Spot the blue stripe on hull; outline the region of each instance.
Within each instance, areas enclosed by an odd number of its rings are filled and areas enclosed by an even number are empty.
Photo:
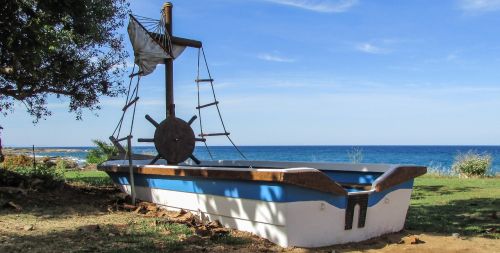
[[[214,195],[228,197],[249,199],[272,202],[288,202],[311,201],[319,200],[327,202],[332,205],[342,209],[346,207],[346,196],[336,196],[318,191],[292,185],[266,182],[252,181],[209,180],[200,178],[188,177],[182,177],[155,175],[135,174],[135,185],[145,187],[200,194]],[[372,206],[376,204],[390,192],[399,189],[411,189],[413,186],[413,179],[388,189],[382,192],[375,192],[370,194],[368,202],[368,206]],[[129,185],[128,173],[115,173],[107,172],[116,184]]]

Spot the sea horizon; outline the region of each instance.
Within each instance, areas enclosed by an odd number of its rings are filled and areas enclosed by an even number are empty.
[[[305,162],[361,163],[410,164],[426,166],[435,171],[447,173],[451,172],[453,163],[458,155],[472,151],[482,154],[489,154],[492,158],[492,173],[500,172],[500,145],[258,145],[240,145],[239,148],[248,160],[290,161]],[[64,157],[83,163],[89,150],[96,146],[35,146],[35,156]],[[202,146],[196,146],[194,153],[197,158],[203,160],[245,160],[231,145],[209,146],[210,153]],[[153,145],[142,145],[133,147],[133,153],[155,155],[156,151]],[[5,147],[15,149],[23,149],[24,154],[31,154],[32,145],[22,147]]]
[[[500,144],[265,144],[261,145],[236,145],[239,147],[313,147],[317,146],[336,147],[361,147],[365,146],[368,147],[377,146],[412,147],[429,147],[427,146],[445,147],[500,147]],[[40,146],[34,145],[34,147],[37,148],[88,148],[95,147],[95,145],[87,146],[84,145],[80,146]],[[26,146],[16,146],[18,145],[6,146],[1,147],[5,149],[12,148],[32,148],[33,145]],[[231,145],[209,145],[209,147],[234,147]],[[134,145],[134,147],[154,147],[154,145]],[[202,145],[195,145],[201,147],[205,147]]]

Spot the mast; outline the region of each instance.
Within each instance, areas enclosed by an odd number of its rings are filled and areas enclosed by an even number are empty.
[[[166,97],[166,117],[175,117],[174,91],[173,90],[173,64],[174,58],[166,58],[165,61],[165,75]],[[173,37],[172,28],[172,10],[173,6],[171,2],[166,2],[163,6],[163,13],[165,20],[165,27],[167,32],[169,33],[170,37]]]

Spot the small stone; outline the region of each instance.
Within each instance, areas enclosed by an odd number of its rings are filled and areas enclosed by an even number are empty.
[[[460,234],[458,233],[452,233],[452,237],[457,238],[461,237],[460,236]]]
[[[8,202],[7,204],[12,207],[17,211],[21,211],[24,209],[19,205],[17,204],[12,201]]]
[[[190,236],[184,240],[184,242],[192,244],[195,244],[203,240],[203,238],[197,235],[193,235],[191,236]]]
[[[110,237],[114,237],[116,235],[112,233],[109,233],[108,236]]]
[[[195,228],[195,233],[198,235],[202,236],[206,236],[210,235],[210,230],[208,230],[205,226],[202,226]]]
[[[487,233],[494,233],[498,230],[494,227],[492,227],[487,229],[484,231]]]
[[[85,232],[94,232],[100,230],[100,229],[99,225],[85,225],[87,226],[83,226],[78,230]]]
[[[218,228],[222,227],[222,226],[219,220],[214,220],[216,221],[212,221],[207,224],[207,227],[212,228]]]
[[[191,247],[198,250],[199,251],[205,251],[206,249],[207,248],[197,245],[192,245]]]
[[[32,225],[25,225],[23,228],[24,231],[30,231],[34,230],[34,226]]]
[[[414,235],[411,235],[402,239],[401,243],[408,244],[417,244],[424,243],[423,241],[418,238],[418,237]]]
[[[221,245],[217,245],[219,246],[215,246],[213,249],[213,251],[219,251],[224,252],[225,251],[225,247]]]

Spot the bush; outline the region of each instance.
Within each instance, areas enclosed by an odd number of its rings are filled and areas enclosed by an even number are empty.
[[[469,151],[465,153],[458,154],[455,158],[454,164],[452,165],[452,169],[461,176],[466,177],[479,177],[486,176],[490,173],[492,165],[492,156],[489,154],[483,153],[485,154],[480,154],[474,151]]]
[[[93,140],[94,144],[98,147],[94,149],[91,149],[88,153],[86,158],[86,162],[90,164],[99,164],[106,161],[110,158],[114,156],[118,155],[118,151],[115,146],[112,145],[100,140]]]
[[[45,180],[60,181],[64,181],[64,168],[62,168],[58,166],[53,167],[49,167],[42,165],[38,165],[35,167],[20,167],[9,169],[21,175],[32,178],[37,178]]]
[[[9,169],[11,169],[21,167],[26,167],[33,166],[33,159],[28,157],[29,156],[21,155],[10,155],[6,156],[4,161],[2,164],[2,168]]]

